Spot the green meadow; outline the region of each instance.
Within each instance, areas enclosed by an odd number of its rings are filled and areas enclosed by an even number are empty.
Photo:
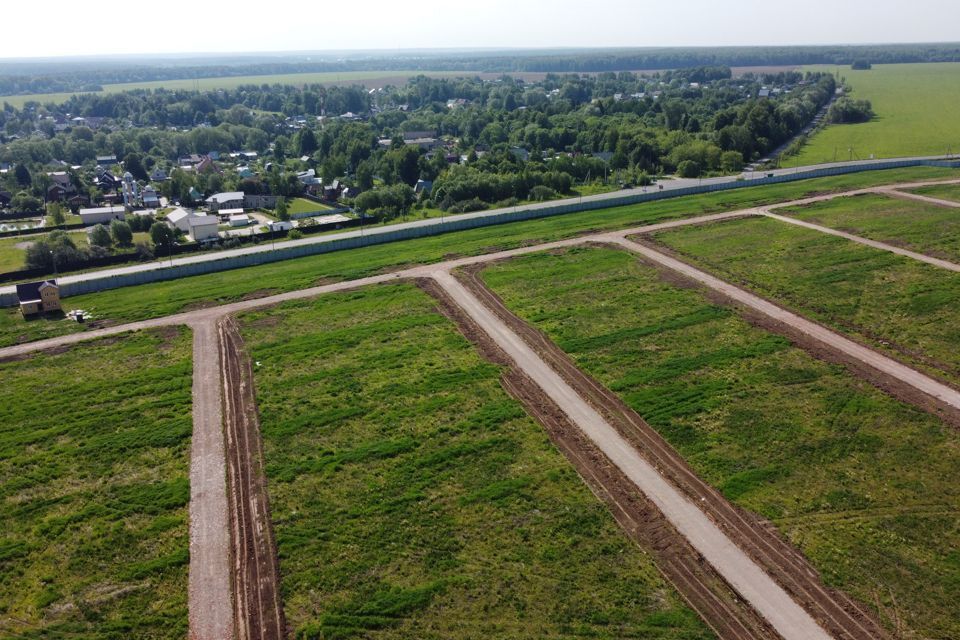
[[[927,196],[955,202],[960,202],[960,185],[931,185],[910,190],[911,192]]]
[[[278,544],[282,592],[287,619],[297,638],[603,638],[686,639],[714,637],[663,579],[647,556],[620,531],[611,515],[586,487],[546,434],[500,386],[500,368],[484,361],[448,320],[437,312],[432,299],[409,283],[374,287],[240,316],[243,337],[254,361],[272,516]]]
[[[854,159],[921,156],[947,154],[960,154],[960,113],[955,106],[960,100],[960,63],[874,65],[871,70],[855,71],[847,67],[813,66],[808,70],[838,72],[852,88],[851,98],[870,100],[876,115],[869,123],[830,125],[812,137],[791,163],[805,165]]]
[[[188,468],[191,431],[191,338],[188,331],[172,329],[162,332],[145,332],[83,344],[59,354],[41,353],[22,361],[0,363],[6,398],[0,412],[0,637],[11,638],[183,639],[187,632],[188,501],[190,496]]]
[[[960,305],[960,274],[850,241],[767,218],[751,218],[698,227],[689,227],[654,235],[655,240],[678,252],[688,261],[726,280],[745,287],[808,318],[816,320],[914,366],[956,382],[960,380],[960,320],[956,312]]]
[[[840,198],[795,208],[778,210],[777,213],[786,214],[796,218],[943,259],[960,262],[960,210],[874,194],[865,194],[846,198]]]
[[[733,502],[768,519],[809,558],[829,584],[857,598],[899,637],[948,638],[960,636],[956,607],[960,592],[960,490],[954,478],[960,461],[960,435],[931,415],[895,400],[840,367],[816,360],[783,338],[750,325],[731,309],[713,304],[699,290],[678,287],[625,251],[582,247],[560,253],[530,255],[490,266],[481,275],[513,311],[549,335],[585,371],[615,392],[683,455],[697,473]]]

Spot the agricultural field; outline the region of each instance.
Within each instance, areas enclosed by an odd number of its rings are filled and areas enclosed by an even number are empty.
[[[941,199],[951,201],[960,202],[960,185],[938,185],[916,188],[908,191],[918,194]]]
[[[960,214],[957,210],[935,205],[872,194],[865,194],[847,198],[839,198],[796,208],[782,209],[777,212],[805,221],[836,229],[943,259],[960,262]]]
[[[956,170],[937,168],[915,168],[911,169],[869,172],[666,200],[639,205],[606,209],[454,233],[329,254],[306,257],[272,264],[66,298],[64,309],[80,308],[92,313],[96,319],[117,323],[153,318],[191,309],[304,288],[324,282],[354,279],[410,265],[433,263],[454,255],[475,255],[571,237],[594,231],[626,228],[661,221],[779,202],[815,194],[897,182],[956,178]],[[25,321],[16,309],[2,309],[0,313],[0,346],[81,331],[85,328],[70,321],[41,319]]]
[[[185,638],[187,630],[187,599],[189,460],[191,429],[191,337],[186,330],[169,329],[88,343],[60,353],[39,353],[25,360],[0,363],[7,401],[0,408],[0,636],[11,638]]]
[[[198,90],[233,89],[245,85],[277,84],[299,86],[310,84],[328,84],[347,85],[358,84],[370,87],[380,87],[388,84],[402,85],[410,78],[421,74],[433,77],[457,77],[477,75],[466,71],[461,72],[427,71],[353,71],[351,72],[330,72],[212,77],[192,79],[167,80],[103,85],[103,91],[98,93],[118,93],[126,91],[166,89],[171,90]],[[28,101],[36,101],[44,104],[65,102],[75,93],[50,93],[7,96],[0,96],[0,103],[6,102],[17,108],[22,108]]]
[[[838,72],[852,88],[851,98],[870,100],[876,115],[869,123],[832,125],[813,136],[793,162],[803,165],[854,159],[919,156],[960,153],[960,116],[955,107],[960,97],[960,63],[938,63],[934,64],[909,64],[875,65],[871,70],[855,71],[847,67],[813,66],[806,70]]]
[[[485,637],[707,638],[713,636],[662,579],[648,557],[633,545],[548,439],[546,434],[499,385],[500,367],[485,363],[424,292],[407,283],[374,287],[243,315],[239,322],[254,363],[270,501],[278,545],[282,592],[288,621],[300,637],[420,638]]]
[[[818,567],[827,583],[852,595],[874,611],[886,626],[906,637],[948,638],[960,635],[955,603],[960,597],[960,490],[953,479],[960,460],[960,435],[936,418],[893,399],[839,367],[816,360],[785,339],[750,325],[730,309],[713,304],[698,290],[679,285],[626,252],[599,248],[576,248],[562,253],[536,254],[493,265],[482,272],[483,279],[519,315],[549,335],[585,371],[613,390],[669,441],[702,477],[736,504],[770,519]]]
[[[655,240],[676,251],[685,259],[735,284],[740,284],[811,319],[815,319],[914,366],[955,382],[960,381],[960,319],[956,314],[960,300],[960,274],[829,235],[766,218],[750,218],[699,227],[690,227],[654,235]]]

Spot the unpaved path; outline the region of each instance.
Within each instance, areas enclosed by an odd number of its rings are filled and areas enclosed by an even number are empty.
[[[671,523],[690,543],[774,628],[786,640],[825,640],[832,637],[763,570],[754,562],[697,506],[671,484],[624,438],[525,343],[448,272],[439,270],[430,274],[445,291],[547,395],[594,444],[652,501]]]
[[[907,187],[894,188],[885,187],[878,188],[878,192],[889,196],[898,198],[918,201],[943,207],[954,208],[960,208],[960,202],[951,201],[920,194],[912,193],[899,190]]]
[[[230,546],[224,441],[221,417],[221,361],[216,327],[213,322],[193,322],[192,326],[194,339],[193,360],[193,413],[194,423],[191,446],[190,499],[190,560],[188,585],[189,637],[193,640],[223,640],[235,637],[230,578]]]
[[[567,458],[593,493],[606,504],[625,533],[653,558],[657,566],[678,592],[717,634],[723,640],[767,640],[780,637],[767,622],[735,592],[723,578],[670,523],[652,501],[645,497],[622,471],[611,463],[598,448],[529,377],[446,293],[432,278],[420,278],[416,283],[437,300],[438,307],[476,347],[485,359],[505,367],[501,380],[503,386],[543,426],[551,440]]]
[[[955,409],[960,409],[960,391],[951,387],[820,325],[799,316],[755,295],[706,273],[690,265],[644,245],[618,235],[608,234],[606,240],[643,256],[652,262],[674,271],[718,292],[728,298],[778,322],[789,326],[841,353],[908,384],[913,387]]]
[[[279,589],[278,559],[270,514],[263,460],[262,442],[250,360],[244,351],[242,339],[235,321],[231,315],[217,324],[219,340],[224,396],[224,429],[226,436],[226,451],[230,523],[232,542],[232,580],[235,622],[238,640],[278,640],[286,636],[286,626]]]
[[[906,257],[944,269],[960,273],[960,265],[946,260],[940,259],[889,244],[873,240],[791,217],[777,214],[760,209],[763,216],[789,224],[813,230],[838,237],[864,245]]]
[[[522,339],[613,427],[624,437],[661,473],[699,507],[758,564],[762,567],[830,632],[838,638],[870,640],[887,636],[863,608],[844,594],[824,587],[817,571],[795,547],[780,536],[772,524],[736,507],[698,476],[681,455],[633,410],[605,386],[585,373],[548,336],[514,314],[480,277],[481,265],[458,272],[457,277],[472,294]]]

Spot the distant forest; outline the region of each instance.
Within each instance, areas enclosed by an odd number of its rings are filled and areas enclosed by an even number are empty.
[[[301,73],[369,71],[449,71],[505,73],[524,72],[584,73],[589,72],[678,69],[702,66],[769,66],[823,64],[851,64],[857,60],[874,64],[960,61],[960,43],[846,46],[607,49],[603,50],[550,50],[514,52],[405,52],[385,58],[383,53],[347,54],[343,57],[319,59],[317,54],[287,55],[271,59],[255,56],[225,58],[221,57],[199,58],[140,58],[124,61],[117,58],[49,61],[0,62],[0,96],[41,93],[99,91],[106,84],[197,78]]]

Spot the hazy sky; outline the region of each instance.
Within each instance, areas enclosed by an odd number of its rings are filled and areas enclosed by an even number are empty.
[[[54,0],[37,3],[7,0],[0,8],[0,58],[99,54],[276,51],[289,50],[508,47],[687,46],[960,41],[960,3],[956,0],[808,0],[790,3],[779,0],[539,0],[359,0],[307,3],[185,0],[141,1],[101,4]]]

